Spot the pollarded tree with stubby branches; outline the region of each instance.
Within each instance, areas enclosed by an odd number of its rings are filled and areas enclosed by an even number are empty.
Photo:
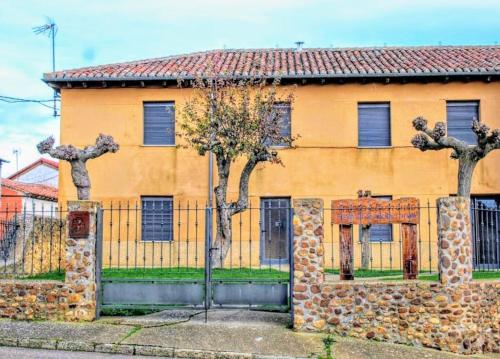
[[[78,149],[71,145],[61,145],[54,148],[53,146],[55,141],[52,136],[41,142],[37,146],[38,151],[42,154],[48,154],[52,157],[60,160],[64,160],[69,162],[71,166],[71,172],[73,183],[77,190],[77,195],[79,200],[89,200],[91,184],[86,164],[87,160],[99,157],[106,153],[110,152],[114,153],[118,151],[119,145],[114,140],[112,136],[98,134],[95,145],[87,146],[83,149]]]
[[[214,154],[217,168],[218,182],[214,190],[216,203],[216,219],[217,229],[212,256],[212,266],[222,266],[230,247],[232,232],[232,216],[245,210],[248,206],[249,179],[252,172],[259,163],[267,162],[282,164],[277,150],[273,149],[273,144],[291,147],[295,138],[282,132],[283,106],[275,106],[281,103],[293,103],[293,95],[289,93],[279,96],[277,92],[278,80],[269,83],[264,80],[237,80],[221,77],[213,77],[193,81],[195,95],[185,103],[182,113],[183,119],[180,136],[186,140],[188,146],[194,148],[202,156],[209,152]],[[227,201],[228,184],[232,165],[238,158],[244,158],[246,162],[239,176],[238,198],[234,201]]]
[[[472,130],[475,134],[477,139],[477,143],[473,145],[468,144],[451,136],[446,136],[446,125],[442,122],[437,122],[433,129],[428,128],[427,124],[427,120],[421,117],[417,117],[413,122],[413,127],[419,132],[412,140],[413,146],[423,151],[431,150],[452,149],[451,158],[458,159],[459,163],[458,178],[458,187],[457,196],[470,197],[471,185],[473,172],[478,162],[494,149],[500,149],[500,129],[491,130],[488,126],[475,120],[472,123]]]

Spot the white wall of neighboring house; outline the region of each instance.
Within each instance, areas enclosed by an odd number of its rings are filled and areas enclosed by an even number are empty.
[[[42,165],[37,166],[29,171],[15,178],[16,181],[27,183],[32,183],[48,185],[54,187],[58,187],[58,170],[48,166],[44,164],[40,164]]]
[[[23,197],[23,210],[25,207],[27,215],[29,215],[33,213],[37,216],[49,217],[54,216],[52,217],[57,217],[58,203],[51,201],[27,197]]]

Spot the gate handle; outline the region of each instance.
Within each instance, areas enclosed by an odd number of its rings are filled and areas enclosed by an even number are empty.
[[[209,251],[217,250],[220,248],[216,247],[213,247],[209,248]]]

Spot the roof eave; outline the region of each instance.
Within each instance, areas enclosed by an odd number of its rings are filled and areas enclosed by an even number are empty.
[[[318,79],[341,79],[345,80],[350,79],[359,80],[363,79],[398,78],[450,78],[478,76],[500,76],[500,71],[479,71],[475,72],[431,72],[409,73],[380,73],[346,74],[312,74],[290,75],[273,76],[269,75],[263,76],[256,76],[256,78],[270,79],[279,78],[283,80]],[[157,77],[145,76],[100,77],[53,78],[45,76],[42,79],[47,85],[55,89],[60,89],[62,84],[68,83],[83,82],[95,83],[102,82],[146,81],[176,81],[181,80],[185,81],[196,80],[195,76],[180,76],[176,77],[170,76],[161,76]],[[247,79],[252,77],[247,75],[242,75],[232,76],[228,75],[223,77],[235,79]]]

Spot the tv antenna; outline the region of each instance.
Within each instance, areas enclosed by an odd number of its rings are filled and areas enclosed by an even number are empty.
[[[33,32],[37,35],[47,35],[51,39],[52,45],[52,71],[55,72],[55,39],[58,29],[58,28],[55,22],[52,18],[47,18],[46,24],[39,26],[33,27]],[[57,115],[57,106],[56,108],[57,93],[54,88],[53,99],[53,116],[56,117]]]
[[[12,152],[15,157],[16,165],[16,173],[19,169],[19,157],[21,153],[21,149],[17,148],[14,148]]]

